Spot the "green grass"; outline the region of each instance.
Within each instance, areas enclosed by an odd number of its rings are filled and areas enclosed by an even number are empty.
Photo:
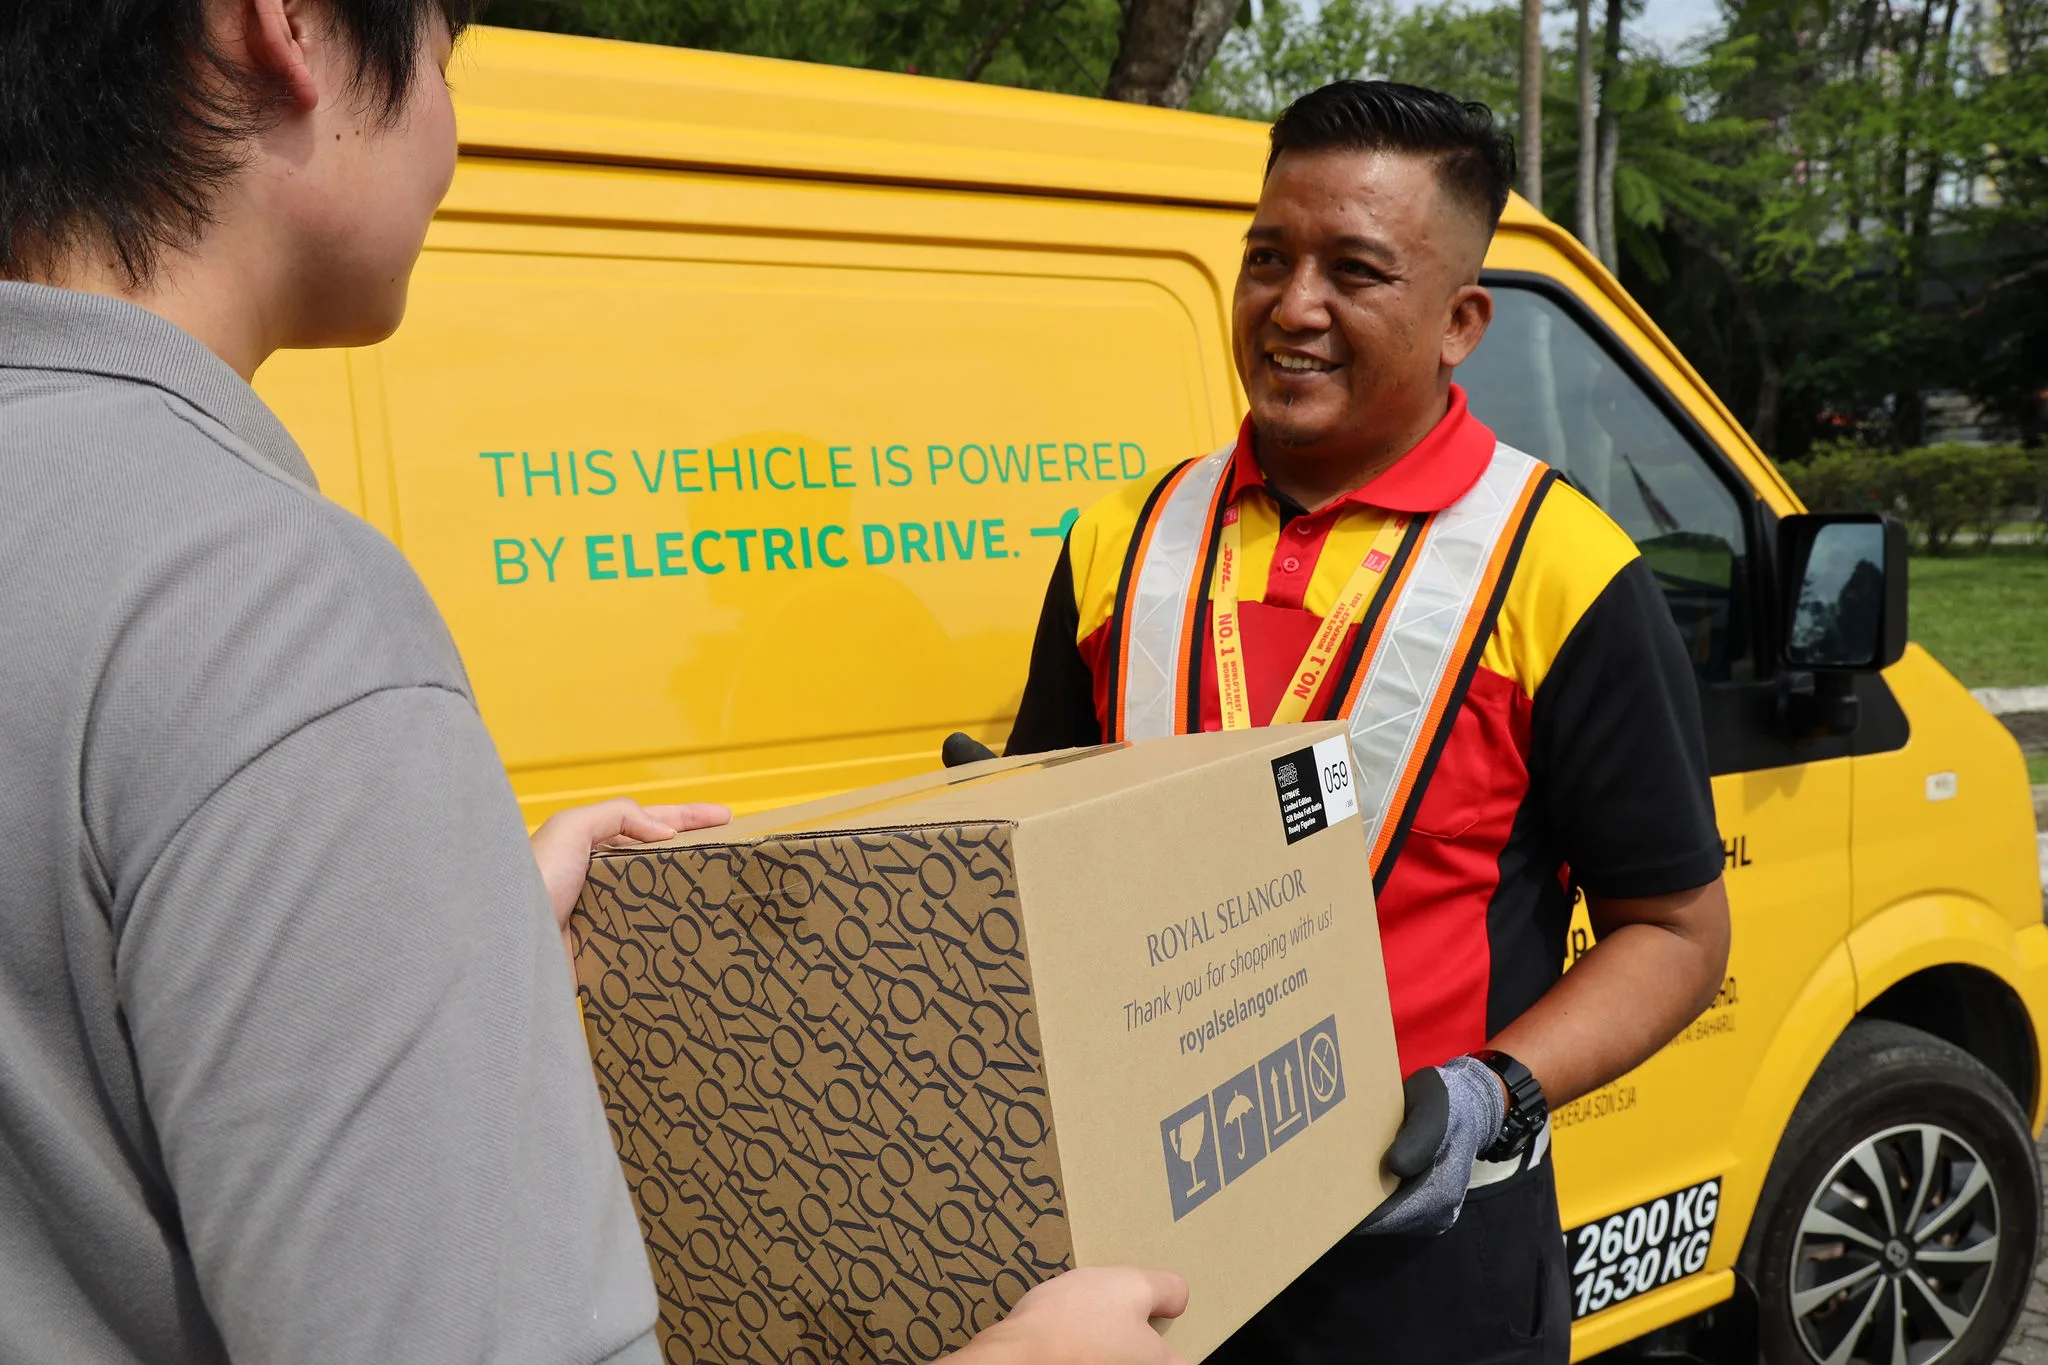
[[[2048,754],[2027,755],[2027,763],[2029,782],[2034,785],[2048,784]]]
[[[1910,566],[1910,634],[1969,687],[2048,684],[2048,553],[2036,547],[1996,546],[1986,552],[1936,557],[1915,556]]]

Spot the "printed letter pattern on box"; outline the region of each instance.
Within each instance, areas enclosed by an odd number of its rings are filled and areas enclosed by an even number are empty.
[[[1006,824],[818,838],[794,836],[736,846],[599,855],[579,915],[578,985],[608,1119],[640,1215],[660,1296],[664,1355],[671,1362],[922,1362],[957,1347],[1071,1259]]]

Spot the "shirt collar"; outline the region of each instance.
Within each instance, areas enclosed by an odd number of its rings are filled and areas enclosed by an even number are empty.
[[[1410,451],[1363,486],[1339,498],[1332,507],[1348,503],[1413,514],[1433,513],[1449,507],[1474,485],[1485,470],[1497,443],[1493,432],[1470,414],[1462,387],[1451,384],[1447,411],[1437,425]],[[1249,488],[1270,492],[1253,450],[1253,428],[1249,414],[1241,427],[1232,458],[1230,499],[1234,500]]]
[[[0,281],[0,368],[75,372],[146,384],[176,396],[215,420],[281,473],[313,490],[318,483],[302,451],[273,413],[233,369],[191,335],[157,314],[122,300],[31,283]]]

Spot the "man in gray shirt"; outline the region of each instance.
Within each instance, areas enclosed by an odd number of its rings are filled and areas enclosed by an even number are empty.
[[[454,165],[453,119],[442,74],[462,12],[430,0],[77,0],[0,7],[0,564],[0,1362],[654,1360],[655,1303],[642,1245],[600,1110],[560,939],[594,845],[724,818],[720,808],[605,805],[557,816],[531,842],[440,615],[395,547],[318,495],[307,461],[246,381],[278,346],[369,343],[398,324],[410,267]],[[1173,1359],[1145,1318],[1177,1311],[1185,1289],[1162,1273],[1098,1270],[1055,1279],[957,1359],[1161,1363]]]

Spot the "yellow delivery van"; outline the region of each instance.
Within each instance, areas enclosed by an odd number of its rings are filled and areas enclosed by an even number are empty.
[[[1265,152],[1262,127],[1201,116],[932,80],[482,29],[456,58],[462,162],[417,270],[403,330],[373,349],[279,355],[257,381],[307,450],[327,492],[401,545],[451,621],[484,711],[529,817],[610,795],[780,805],[929,768],[955,728],[1000,745],[1021,689],[1036,614],[1065,530],[1090,501],[1223,443],[1243,411],[1228,348],[1229,295]],[[1555,1115],[1578,1357],[1641,1341],[1751,1341],[1773,1362],[1989,1362],[2029,1284],[2041,1204],[2030,1134],[2042,1120],[2048,957],[2024,763],[2011,739],[1930,656],[1836,657],[1793,628],[1796,567],[1829,534],[1886,542],[1863,568],[1883,601],[1903,601],[1903,558],[1883,528],[1815,524],[1726,409],[1621,288],[1568,235],[1517,200],[1487,260],[1497,320],[1462,376],[1476,413],[1507,441],[1557,466],[1636,538],[1662,581],[1699,673],[1735,929],[1730,972],[1714,1005],[1653,1061]]]

